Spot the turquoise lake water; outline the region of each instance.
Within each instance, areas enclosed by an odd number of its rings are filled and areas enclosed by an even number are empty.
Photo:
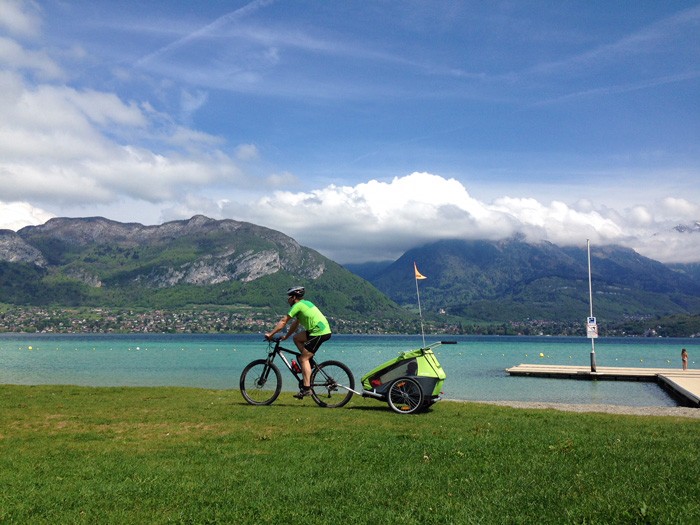
[[[0,383],[29,385],[48,384],[66,384],[88,386],[185,386],[212,389],[238,389],[239,374],[249,361],[266,356],[267,345],[260,335],[82,335],[0,334]],[[444,387],[445,398],[478,401],[512,400],[587,404],[594,403],[640,406],[676,406],[675,402],[656,383],[551,379],[509,376],[504,369],[522,363],[590,365],[591,340],[585,338],[465,336],[426,336],[426,344],[441,340],[454,340],[457,344],[438,347],[435,352],[447,375]],[[599,338],[595,344],[597,365],[680,369],[680,351],[684,346],[690,354],[690,369],[700,366],[700,339],[637,338]],[[366,336],[337,334],[319,350],[318,360],[335,359],[345,362],[353,371],[358,386],[360,377],[373,368],[405,351],[422,347],[422,336]],[[286,390],[297,389],[293,377],[283,370],[283,383]]]

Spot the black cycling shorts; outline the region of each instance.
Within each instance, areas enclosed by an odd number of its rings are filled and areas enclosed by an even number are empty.
[[[311,336],[307,330],[306,334],[307,336],[307,340],[304,344],[305,349],[313,354],[318,350],[322,343],[323,343],[331,338],[331,334],[330,333],[318,336]]]

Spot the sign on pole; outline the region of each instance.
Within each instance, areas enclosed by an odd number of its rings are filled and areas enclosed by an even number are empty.
[[[586,330],[587,332],[587,337],[592,339],[598,337],[598,329],[596,319],[597,318],[592,316],[587,318]]]

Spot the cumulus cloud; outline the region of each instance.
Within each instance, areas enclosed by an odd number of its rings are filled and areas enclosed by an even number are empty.
[[[598,244],[618,244],[630,247],[648,257],[667,262],[687,262],[697,260],[700,246],[700,234],[684,234],[674,230],[674,225],[694,209],[692,203],[682,201],[673,212],[674,199],[666,199],[658,204],[659,217],[653,209],[639,206],[619,211],[603,207],[597,209],[592,202],[580,201],[571,205],[558,201],[543,203],[535,199],[504,196],[488,203],[473,198],[461,182],[432,174],[418,172],[387,182],[371,181],[353,186],[330,186],[309,192],[276,191],[251,205],[234,202],[221,203],[223,215],[246,220],[281,230],[302,242],[341,262],[358,262],[396,258],[411,247],[442,239],[503,239],[522,234],[531,242],[549,241],[559,245],[585,245],[587,239]]]
[[[149,114],[133,103],[125,103],[112,94],[92,91],[80,91],[60,86],[43,86],[33,89],[25,88],[16,76],[0,74],[0,86],[9,87],[0,103],[0,192],[7,199],[44,199],[50,196],[58,201],[80,203],[106,202],[128,196],[154,202],[172,198],[187,188],[234,179],[240,174],[234,161],[222,152],[211,149],[210,143],[216,143],[205,134],[187,133],[178,126],[165,133],[150,128]],[[160,142],[169,146],[155,150],[131,144],[130,137],[136,142]],[[178,154],[171,146],[187,141],[186,153]]]
[[[585,245],[587,238],[595,244],[618,244],[629,247],[648,257],[665,262],[696,262],[700,251],[700,233],[675,230],[676,225],[686,223],[698,206],[684,199],[668,198],[660,200],[656,208],[637,206],[624,210],[597,207],[590,201],[580,201],[570,205],[560,201],[544,203],[532,198],[501,197],[489,203],[473,198],[461,182],[432,174],[416,172],[387,182],[373,180],[353,186],[330,186],[309,192],[276,191],[254,201],[218,200],[190,194],[165,206],[161,213],[165,220],[182,219],[200,213],[216,218],[229,217],[270,227],[281,231],[341,263],[397,258],[408,249],[441,239],[504,239],[519,235],[532,242],[549,241],[559,245]],[[0,203],[0,228],[17,229],[25,225],[45,222],[52,215],[27,203]],[[94,192],[95,187],[88,187],[87,193]],[[147,160],[148,166],[158,161]],[[154,194],[154,199],[167,197]]]
[[[55,80],[60,74],[60,69],[42,51],[28,52],[16,41],[0,37],[0,179],[0,195],[7,202],[31,202],[49,207],[105,205],[129,199],[160,203],[178,198],[205,185],[244,183],[235,160],[221,149],[223,139],[179,125],[169,116],[156,110],[147,102],[125,101],[114,93],[87,88],[79,89]],[[10,10],[5,3],[0,11],[0,23],[11,24],[22,5],[11,2]],[[198,93],[183,98],[183,107],[189,114],[206,101],[205,95]],[[40,79],[33,74],[37,69],[43,73]]]
[[[36,225],[43,224],[54,216],[50,213],[24,202],[14,202],[8,203],[0,201],[0,229],[18,230],[29,225]]]

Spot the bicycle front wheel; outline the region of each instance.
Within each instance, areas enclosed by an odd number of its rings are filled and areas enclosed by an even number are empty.
[[[327,361],[320,364],[313,370],[311,375],[312,397],[315,402],[322,407],[335,408],[341,407],[348,403],[353,394],[354,385],[354,378],[349,368],[343,363],[336,361]]]
[[[260,359],[252,362],[245,367],[240,378],[240,387],[241,393],[247,402],[253,405],[269,405],[275,401],[280,393],[282,385],[281,373],[276,365],[272,363],[268,364],[266,360]]]

